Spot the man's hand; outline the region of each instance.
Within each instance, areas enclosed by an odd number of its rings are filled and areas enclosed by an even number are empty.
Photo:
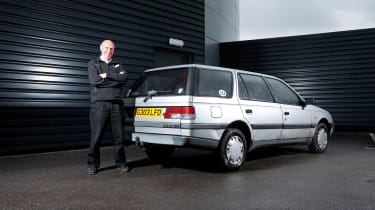
[[[100,76],[100,77],[104,79],[107,78],[107,73],[103,73],[98,75]]]

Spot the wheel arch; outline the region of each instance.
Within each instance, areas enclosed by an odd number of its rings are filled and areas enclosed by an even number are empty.
[[[321,118],[317,124],[316,123],[315,130],[316,128],[320,123],[324,123],[327,127],[328,131],[328,134],[331,134],[332,133],[331,130],[333,127],[331,123],[329,123],[329,122],[326,118],[322,118],[322,120]]]
[[[247,146],[247,150],[249,150],[249,147],[250,149],[252,145],[251,136],[251,131],[247,124],[245,122],[241,121],[235,121],[233,122],[227,126],[227,129],[232,128],[239,129],[244,135],[246,139]]]

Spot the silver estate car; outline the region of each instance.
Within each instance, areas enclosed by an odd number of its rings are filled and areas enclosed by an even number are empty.
[[[309,104],[309,100],[303,99],[300,95],[281,79],[267,75],[240,70],[193,64],[187,64],[146,70],[129,90],[125,99],[126,121],[125,129],[127,134],[127,140],[145,148],[146,154],[153,159],[160,159],[169,157],[174,151],[174,147],[189,147],[214,150],[218,156],[218,160],[225,169],[233,170],[239,168],[245,160],[247,152],[261,146],[287,144],[306,144],[313,153],[324,153],[334,128],[334,123],[330,113],[316,106]]]

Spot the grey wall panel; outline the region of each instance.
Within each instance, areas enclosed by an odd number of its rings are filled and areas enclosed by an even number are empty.
[[[239,0],[205,0],[205,20],[206,54],[206,64],[218,66],[220,62],[219,53],[219,43],[223,42],[234,41],[239,40]]]
[[[375,130],[375,28],[359,30],[290,37],[222,43],[220,47],[221,53],[221,65],[223,66],[253,71],[273,75],[281,78],[286,81],[305,97],[315,97],[317,105],[325,108],[331,112],[339,130]]]
[[[204,0],[146,0],[142,1],[130,0],[95,0],[91,1],[79,0],[62,1],[46,0],[25,1],[21,0],[1,0],[0,5],[0,124],[0,155],[25,151],[29,149],[57,149],[71,145],[84,146],[88,144],[89,129],[88,112],[90,103],[87,73],[87,62],[99,54],[98,44],[104,39],[112,39],[116,45],[115,56],[123,61],[129,73],[129,79],[124,88],[126,89],[138,76],[143,71],[154,66],[154,54],[156,48],[176,49],[193,55],[191,62],[203,64],[205,59],[204,16]],[[185,44],[182,49],[168,45],[169,38],[183,39]]]

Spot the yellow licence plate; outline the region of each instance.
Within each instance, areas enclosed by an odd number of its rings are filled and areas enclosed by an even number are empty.
[[[162,108],[137,108],[136,111],[136,117],[161,117],[162,115]]]

